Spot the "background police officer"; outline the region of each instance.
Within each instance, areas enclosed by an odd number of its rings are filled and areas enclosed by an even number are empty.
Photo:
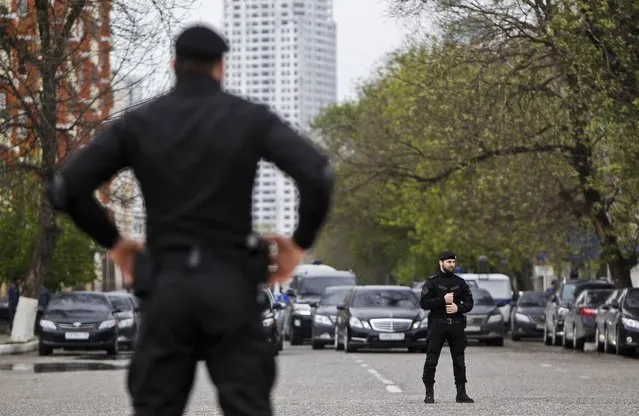
[[[262,333],[257,295],[259,283],[275,283],[287,279],[313,242],[327,215],[333,184],[332,173],[327,158],[308,140],[300,136],[266,108],[222,91],[223,54],[229,50],[225,40],[210,29],[197,26],[186,29],[176,40],[174,68],[178,83],[172,91],[128,113],[108,126],[57,173],[49,187],[50,200],[56,209],[67,212],[78,226],[111,251],[111,256],[135,291],[145,295],[143,324],[130,367],[128,384],[136,416],[171,416],[183,413],[192,386],[197,360],[204,356],[209,373],[218,390],[221,408],[227,416],[271,416],[270,394],[275,378],[273,351]],[[295,180],[300,193],[299,224],[291,239],[275,235],[266,236],[266,240],[277,244],[277,254],[272,260],[277,269],[268,276],[268,250],[256,250],[259,241],[252,232],[251,200],[255,175],[259,159],[271,161]],[[132,168],[141,185],[147,213],[147,255],[140,255],[143,245],[121,236],[93,195],[95,189],[127,166]]]
[[[469,312],[473,307],[473,300],[471,291],[464,279],[453,273],[456,265],[456,255],[451,252],[445,252],[440,255],[440,271],[425,282],[422,288],[420,305],[423,309],[429,310],[428,321],[427,355],[423,371],[423,380],[426,390],[425,403],[434,403],[434,385],[436,368],[444,342],[447,341],[450,348],[453,364],[454,377],[457,390],[456,401],[462,403],[471,403],[475,402],[466,394],[465,387],[466,381],[465,354],[466,342],[465,327],[466,320],[463,314]]]

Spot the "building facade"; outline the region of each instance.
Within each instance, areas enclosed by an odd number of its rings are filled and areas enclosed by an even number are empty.
[[[336,25],[333,19],[332,0],[224,0],[224,32],[230,44],[230,51],[225,62],[225,89],[244,97],[267,105],[294,128],[302,132],[307,132],[313,119],[318,115],[321,109],[334,103],[337,97],[336,52]],[[254,229],[262,231],[272,231],[289,235],[293,232],[297,224],[298,192],[293,182],[270,163],[261,161],[256,176],[253,198],[253,215]]]

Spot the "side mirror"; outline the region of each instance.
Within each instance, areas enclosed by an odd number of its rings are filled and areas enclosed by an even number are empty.
[[[286,309],[287,307],[287,303],[283,302],[277,302],[280,306],[281,309]]]
[[[296,296],[295,289],[291,288],[290,288],[286,290],[286,294],[289,296],[294,296],[292,297]]]
[[[310,305],[312,308],[317,308],[319,306],[319,302],[315,301],[316,302],[311,302]]]
[[[507,303],[504,301],[497,301],[496,304],[498,307],[502,307],[506,305]]]
[[[601,305],[599,308],[603,310],[608,310],[610,309],[610,305]]]
[[[277,302],[274,302],[272,308],[275,310],[279,310],[283,309],[283,307],[281,303]]]
[[[113,314],[117,314],[123,312],[123,310],[119,308],[114,308],[112,311]]]
[[[339,310],[343,310],[346,309],[345,305],[343,304],[338,304],[336,308]]]

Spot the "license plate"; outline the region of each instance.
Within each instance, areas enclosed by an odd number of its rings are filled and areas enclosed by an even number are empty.
[[[297,319],[295,321],[294,319],[294,324],[295,326],[299,326],[301,325],[301,321]]]
[[[466,332],[480,332],[481,330],[480,326],[467,326],[465,329]]]
[[[403,333],[380,333],[379,336],[380,340],[387,341],[400,341],[405,339],[405,334]]]
[[[544,328],[544,324],[537,324],[536,327],[536,329],[541,330],[545,329]]]
[[[70,340],[85,340],[89,339],[89,333],[85,332],[69,332],[65,333],[65,339]]]

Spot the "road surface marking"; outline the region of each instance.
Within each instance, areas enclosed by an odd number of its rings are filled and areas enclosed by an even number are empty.
[[[398,386],[394,385],[387,385],[386,388],[387,391],[391,393],[401,393],[402,391]]]

